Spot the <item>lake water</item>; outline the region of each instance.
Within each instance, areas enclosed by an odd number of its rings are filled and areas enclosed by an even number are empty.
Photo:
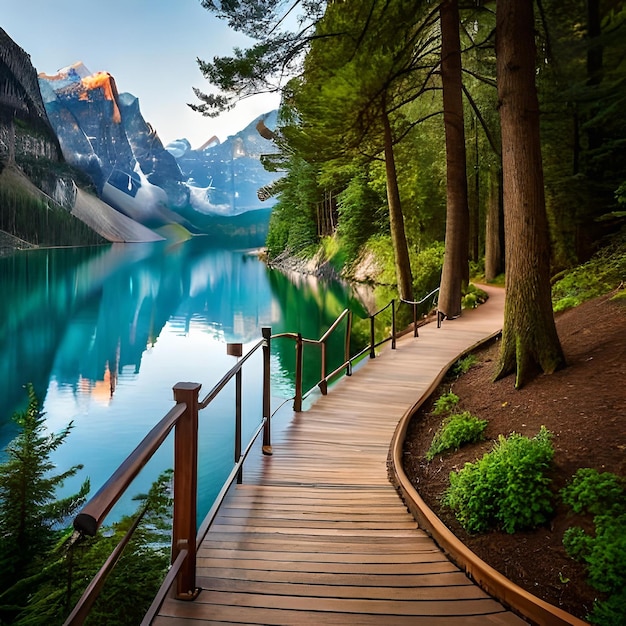
[[[85,467],[65,485],[59,496],[73,492],[89,476],[93,494],[173,404],[172,386],[180,380],[202,383],[201,399],[233,364],[236,358],[226,354],[226,342],[243,342],[245,352],[259,341],[262,327],[271,326],[273,334],[290,331],[318,339],[344,308],[349,307],[362,317],[366,312],[346,287],[337,283],[303,280],[298,283],[269,268],[248,252],[223,248],[200,236],[184,243],[137,244],[21,252],[0,261],[0,449],[17,434],[10,415],[26,406],[25,384],[33,382],[51,431],[57,432],[72,422],[71,434],[52,457],[60,472],[77,463]],[[199,514],[205,514],[233,464],[233,382],[200,417]],[[272,341],[272,408],[293,395],[294,343],[284,340]],[[261,417],[261,351],[244,370],[244,440],[254,431]],[[110,520],[135,509],[129,496],[146,491],[159,473],[172,466],[172,435],[128,491],[129,495],[114,510]],[[305,389],[316,383],[317,368],[305,383]],[[339,332],[336,345],[341,353],[343,338]]]

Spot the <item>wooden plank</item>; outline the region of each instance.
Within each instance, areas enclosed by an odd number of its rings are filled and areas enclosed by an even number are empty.
[[[335,613],[327,612],[323,613],[239,607],[217,606],[212,607],[211,615],[200,620],[192,614],[188,616],[166,614],[170,605],[165,605],[163,614],[152,623],[156,626],[196,626],[200,623],[204,626],[224,626],[224,624],[264,624],[274,626],[343,626],[459,626],[520,626],[527,625],[524,621],[510,612],[500,612],[488,615],[464,616],[461,622],[459,617],[441,616],[410,616],[386,615],[381,623],[381,615]]]
[[[464,599],[483,599],[489,597],[482,590],[474,585],[447,586],[401,586],[391,587],[354,585],[350,586],[292,583],[281,583],[262,581],[245,581],[220,578],[206,577],[202,579],[202,591],[289,596],[316,598],[339,598],[405,601],[450,601]]]
[[[261,581],[279,583],[298,583],[312,585],[335,585],[340,580],[343,586],[382,587],[433,586],[440,586],[457,580],[458,575],[466,576],[453,566],[443,565],[439,567],[421,567],[421,572],[388,574],[342,573],[339,580],[337,572],[283,571],[271,569],[219,568],[203,568],[198,570],[198,580],[209,578],[224,577],[232,580]],[[458,586],[459,582],[454,582],[454,586]],[[473,584],[466,578],[469,584]]]

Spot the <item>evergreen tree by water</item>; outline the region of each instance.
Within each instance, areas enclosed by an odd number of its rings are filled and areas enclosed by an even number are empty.
[[[75,475],[83,466],[78,465],[59,473],[55,473],[55,467],[49,457],[66,439],[72,428],[71,423],[58,434],[46,434],[44,414],[39,410],[39,402],[33,386],[27,385],[28,405],[25,411],[16,413],[13,419],[22,430],[6,449],[6,460],[0,467],[0,619],[5,619],[23,606],[28,596],[26,590],[20,590],[16,582],[30,577],[44,569],[48,555],[59,536],[58,528],[82,505],[89,490],[89,480],[85,480],[78,492],[63,499],[56,499],[55,491],[67,479]]]
[[[25,411],[14,414],[14,421],[22,430],[6,448],[6,461],[0,465],[0,625],[27,626],[53,626],[64,622],[86,587],[113,549],[133,524],[136,516],[140,516],[140,523],[115,570],[108,580],[86,623],[102,625],[129,626],[139,623],[154,598],[168,567],[171,523],[171,471],[164,472],[154,483],[148,493],[134,497],[139,503],[137,512],[103,529],[96,537],[84,538],[73,532],[68,521],[84,503],[90,487],[89,480],[85,480],[77,493],[57,500],[55,493],[65,480],[75,475],[83,466],[77,465],[63,472],[55,473],[55,466],[50,460],[51,453],[64,443],[71,431],[71,423],[58,434],[47,434],[44,415],[39,408],[39,402],[33,386],[28,384],[28,405]]]

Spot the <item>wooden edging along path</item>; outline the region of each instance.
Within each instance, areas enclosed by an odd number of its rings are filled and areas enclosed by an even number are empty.
[[[398,340],[396,350],[384,348],[380,355],[334,385],[327,396],[320,397],[307,412],[292,414],[287,425],[273,434],[273,455],[248,460],[242,485],[233,486],[197,553],[197,584],[203,589],[194,602],[183,602],[167,597],[152,623],[156,626],[198,626],[212,624],[262,624],[449,625],[525,624],[516,612],[540,624],[585,624],[557,608],[549,606],[515,586],[477,558],[455,540],[415,493],[401,468],[402,444],[410,415],[425,400],[457,357],[498,333],[502,326],[504,293],[489,286],[489,302],[438,329],[434,323],[421,328],[419,339],[408,335]],[[394,478],[395,488],[388,476],[388,460]]]

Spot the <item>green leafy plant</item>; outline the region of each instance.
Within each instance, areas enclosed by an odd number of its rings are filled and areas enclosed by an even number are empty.
[[[488,298],[488,294],[483,290],[471,283],[463,290],[462,301],[462,309],[468,309],[475,308],[486,301]]]
[[[440,396],[434,403],[432,413],[435,415],[439,415],[447,413],[453,409],[459,402],[459,397],[451,391],[447,393]]]
[[[508,533],[535,527],[547,520],[552,512],[552,495],[549,487],[551,480],[548,474],[554,452],[549,431],[543,425],[538,434],[530,439],[515,432],[506,437],[500,435],[491,450],[475,463],[466,463],[462,470],[450,473],[450,485],[444,495],[443,503],[454,511],[457,518],[468,532],[481,532],[494,528],[500,528]]]
[[[609,595],[607,600],[597,601],[589,618],[593,623],[605,625],[621,623],[626,623],[626,540],[626,479],[608,472],[600,472],[591,468],[580,468],[568,485],[561,490],[562,499],[575,513],[592,515],[595,533],[591,534],[577,526],[567,529],[563,538],[564,547],[571,557],[586,564],[590,584],[596,589]]]
[[[430,447],[426,455],[426,459],[430,461],[439,453],[449,450],[455,450],[467,443],[473,443],[479,441],[483,438],[483,433],[487,424],[487,420],[483,420],[473,415],[468,411],[453,414],[444,419],[440,427],[435,434]]]
[[[451,372],[453,376],[458,377],[464,374],[466,374],[477,361],[477,357],[473,354],[469,354],[464,357],[460,358],[451,368]]]

